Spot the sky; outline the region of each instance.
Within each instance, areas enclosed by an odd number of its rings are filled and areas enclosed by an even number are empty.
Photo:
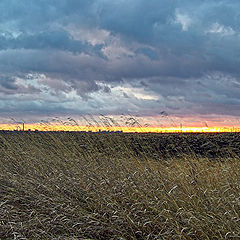
[[[148,119],[161,116],[170,116],[179,120],[183,119],[191,125],[194,121],[204,125],[206,121],[221,125],[232,123],[239,124],[240,111],[240,0],[115,0],[0,0],[0,116],[3,122],[11,118],[32,122],[45,117],[66,116],[98,115],[102,114],[116,116],[125,115],[142,117]]]

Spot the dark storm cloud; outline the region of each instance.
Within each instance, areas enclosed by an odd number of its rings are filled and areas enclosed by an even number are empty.
[[[131,1],[131,8],[128,1],[115,2],[105,5],[101,13],[101,25],[115,34],[121,34],[128,42],[130,40],[154,46],[161,56],[167,62],[171,62],[171,70],[172,74],[185,76],[202,75],[203,72],[216,70],[220,71],[235,72],[239,73],[239,27],[240,17],[237,10],[240,6],[239,1],[195,1],[191,3],[188,1],[157,1],[152,0],[148,1]]]
[[[15,79],[12,78],[7,76],[4,76],[0,78],[1,79],[0,83],[3,88],[11,90],[17,90],[18,88],[15,83]]]
[[[98,111],[103,110],[109,107],[105,98],[116,99],[115,104],[109,111],[116,113],[119,109],[127,111],[143,109],[142,114],[155,113],[160,107],[173,112],[184,111],[188,108],[188,112],[205,114],[210,112],[215,113],[239,115],[239,110],[236,106],[240,103],[240,41],[240,5],[238,0],[222,1],[211,0],[207,1],[198,0],[194,1],[180,0],[123,0],[119,1],[101,0],[1,0],[0,5],[0,78],[0,97],[12,95],[12,99],[7,98],[1,106],[5,106],[9,101],[16,102],[16,108],[21,105],[22,112],[27,101],[25,110],[29,112],[33,108],[39,112],[50,111],[54,109],[77,112],[93,111],[97,105]],[[121,103],[117,101],[118,97],[117,93],[110,88],[127,85],[121,94],[124,98]],[[85,101],[81,110],[75,105],[77,95]],[[128,91],[136,91],[131,97]]]
[[[94,47],[86,43],[79,41],[74,40],[66,31],[49,31],[47,32],[43,32],[32,34],[26,34],[21,33],[19,36],[15,37],[9,34],[0,36],[0,44],[1,50],[14,49],[35,49],[48,50],[55,49],[59,50],[72,52],[74,54],[82,53],[86,53],[90,54],[93,53],[97,54],[97,49],[101,50],[101,46]]]

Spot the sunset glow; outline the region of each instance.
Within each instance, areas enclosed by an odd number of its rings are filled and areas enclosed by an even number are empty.
[[[127,132],[131,133],[135,132],[142,133],[194,133],[202,133],[207,132],[211,133],[230,132],[240,132],[240,127],[181,127],[138,127],[118,126],[114,127],[90,126],[82,126],[60,125],[51,125],[31,124],[25,124],[25,131],[77,131],[82,132],[80,131],[89,132]],[[10,124],[1,124],[0,127],[1,130],[22,131],[22,125]]]

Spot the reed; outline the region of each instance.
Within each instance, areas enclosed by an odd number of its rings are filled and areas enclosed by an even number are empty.
[[[224,157],[212,158],[192,152],[189,145],[189,155],[179,150],[178,155],[155,155],[160,150],[153,151],[159,145],[151,139],[157,135],[122,134],[67,133],[0,133],[0,239],[240,239],[240,159],[233,151],[229,151]],[[230,146],[225,148],[226,153]],[[183,134],[183,139],[188,138]]]

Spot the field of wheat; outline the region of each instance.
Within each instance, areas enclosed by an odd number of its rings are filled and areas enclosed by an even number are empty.
[[[176,134],[167,134],[81,133],[67,132],[63,133],[51,132],[1,132],[0,137],[0,239],[133,239],[240,239],[240,181],[239,134],[200,134],[196,135]]]

